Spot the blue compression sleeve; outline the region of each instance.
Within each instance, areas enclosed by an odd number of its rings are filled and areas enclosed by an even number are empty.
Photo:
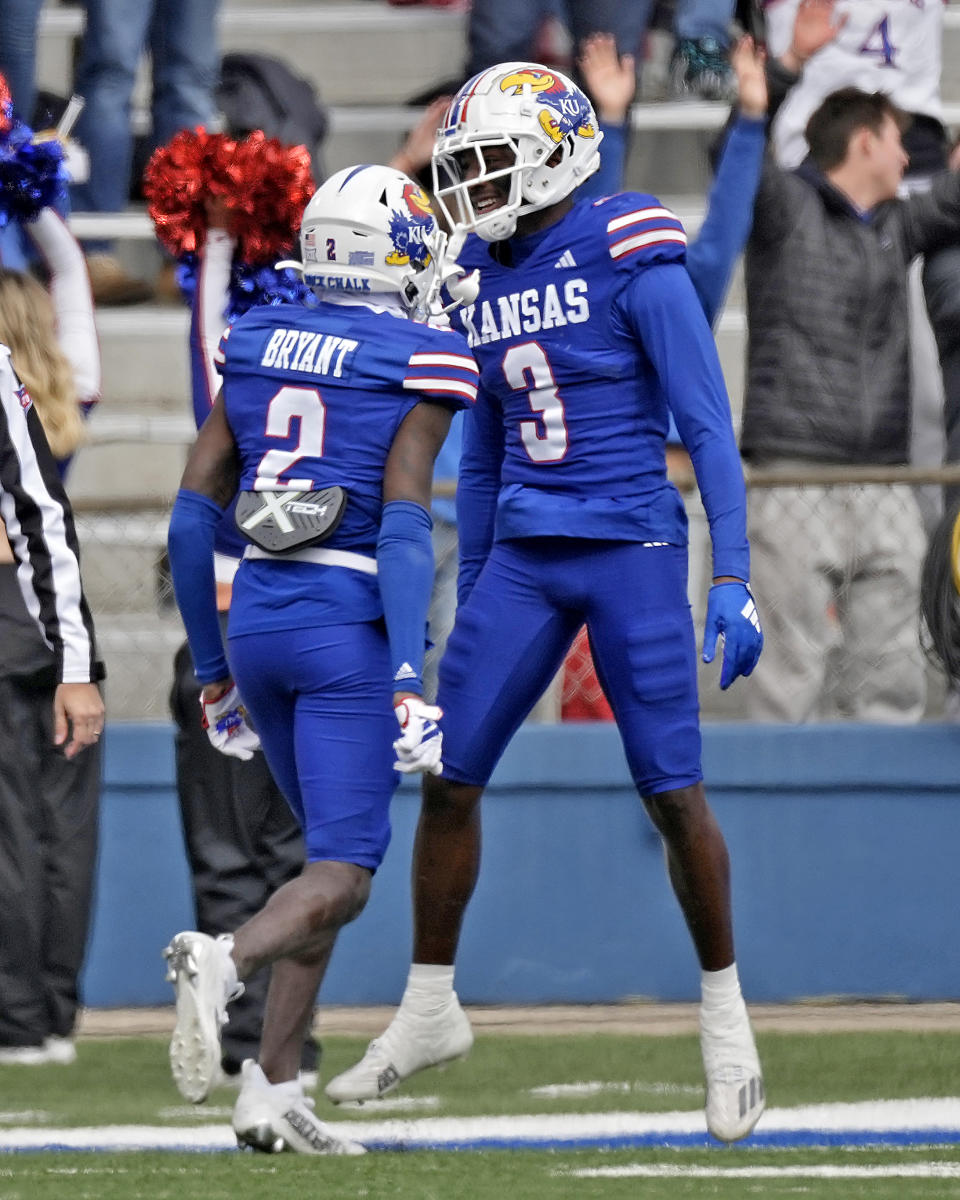
[[[434,559],[431,536],[432,519],[428,511],[419,504],[411,501],[396,500],[384,504],[377,547],[378,578],[389,642],[394,689],[422,694],[423,686],[422,676],[426,639],[427,616],[433,583]]]
[[[715,576],[728,575],[745,581],[749,580],[749,551],[746,532],[745,486],[725,384],[713,340],[689,276],[680,264],[663,264],[638,273],[617,299],[636,335],[653,364],[681,437],[690,455],[710,526]]]
[[[168,552],[175,597],[186,630],[197,678],[202,685],[229,677],[230,672],[224,652],[217,610],[213,552],[215,531],[222,517],[222,510],[211,498],[181,487],[175,500],[168,531]]]

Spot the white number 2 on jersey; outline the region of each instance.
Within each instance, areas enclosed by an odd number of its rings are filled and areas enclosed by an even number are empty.
[[[530,459],[537,463],[557,462],[565,456],[568,446],[568,440],[563,402],[558,393],[552,369],[542,348],[534,342],[512,346],[504,355],[503,368],[505,377],[512,390],[526,392],[531,411],[540,414],[538,419],[521,421],[520,428],[522,443]]]
[[[324,404],[317,389],[285,386],[276,393],[268,405],[265,433],[267,437],[289,439],[291,420],[299,418],[299,444],[292,450],[271,449],[265,453],[258,466],[254,490],[268,490],[281,486],[279,476],[290,469],[300,459],[305,457],[316,458],[322,457],[324,450],[325,420],[326,412]],[[284,479],[282,486],[300,490],[310,490],[313,486],[313,479]]]

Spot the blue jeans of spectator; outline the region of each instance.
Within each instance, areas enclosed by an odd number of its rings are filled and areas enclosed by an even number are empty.
[[[75,90],[87,101],[74,135],[87,150],[90,158],[90,179],[73,190],[73,208],[78,211],[120,212],[127,206],[134,139],[130,122],[131,97],[141,54],[148,49],[152,60],[152,145],[164,145],[178,130],[209,124],[215,112],[213,95],[219,72],[219,54],[215,20],[220,0],[87,0],[87,25],[77,70]]]
[[[38,20],[43,0],[3,0],[0,4],[0,70],[6,79],[13,99],[16,115],[28,125],[32,122],[35,99],[35,76]]]
[[[735,4],[734,0],[677,0],[674,23],[676,38],[698,41],[707,38],[712,38],[722,47],[728,46],[730,41],[729,26],[734,14]]]
[[[576,46],[592,32],[614,33],[619,53],[636,53],[647,26],[652,9],[652,0],[520,0],[473,0],[468,29],[468,78],[496,63],[530,58],[536,31],[542,18],[549,14],[559,15],[566,23]]]

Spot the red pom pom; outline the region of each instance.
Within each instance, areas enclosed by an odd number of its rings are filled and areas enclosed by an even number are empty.
[[[304,208],[314,190],[309,153],[304,146],[288,147],[256,130],[239,143],[223,134],[210,134],[201,128],[178,133],[167,146],[156,150],[145,171],[143,190],[159,241],[177,257],[199,250],[207,227],[206,200],[220,197],[231,212],[231,233],[237,238],[239,260],[252,265],[270,262],[288,252],[295,240]]]
[[[308,150],[303,146],[285,146],[275,138],[267,138],[261,131],[254,131],[241,143],[238,153],[238,189],[234,211],[234,231],[238,239],[241,260],[253,265],[270,262],[288,252],[295,241],[304,208],[315,190]]]
[[[0,74],[0,136],[4,136],[11,131],[13,121],[13,112],[12,97],[5,77]]]

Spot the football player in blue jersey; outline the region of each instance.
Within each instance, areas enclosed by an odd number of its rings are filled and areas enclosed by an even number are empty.
[[[554,675],[581,624],[586,623],[597,670],[621,732],[633,780],[665,844],[670,875],[702,967],[701,1042],[707,1087],[706,1122],[714,1136],[729,1142],[749,1134],[764,1106],[762,1076],[734,959],[727,848],[704,794],[700,756],[695,637],[686,591],[686,519],[679,496],[666,477],[664,444],[671,412],[692,460],[712,531],[713,561],[703,656],[708,663],[722,640],[721,689],[754,670],[763,640],[751,592],[743,478],[725,388],[710,330],[684,265],[686,236],[679,221],[652,196],[628,193],[592,201],[575,192],[598,166],[600,132],[588,99],[566,77],[537,65],[510,62],[493,67],[468,82],[450,104],[434,153],[437,199],[453,229],[471,233],[459,262],[480,271],[480,295],[456,315],[480,366],[480,392],[466,423],[458,496],[461,559],[458,614],[441,664],[438,703],[443,711],[443,775],[426,779],[413,868],[415,920],[413,964],[398,1014],[359,1064],[327,1084],[332,1100],[376,1098],[419,1069],[466,1054],[473,1036],[453,988],[453,966],[461,924],[480,869],[480,795],[506,745]]]
[[[261,743],[271,771],[303,827],[307,861],[300,876],[275,891],[262,910],[232,933],[215,938],[191,930],[176,935],[165,952],[176,993],[177,1021],[169,1051],[174,1079],[184,1098],[200,1103],[215,1083],[220,1063],[220,1028],[245,976],[273,963],[258,1064],[248,1059],[232,1121],[239,1142],[258,1149],[326,1153],[361,1153],[317,1120],[298,1080],[301,1048],[338,929],[361,913],[389,838],[389,803],[400,772],[440,771],[439,709],[422,701],[422,667],[433,566],[429,516],[433,463],[455,410],[474,402],[478,371],[462,335],[428,318],[440,309],[436,294],[455,271],[425,195],[417,184],[391,168],[364,166],[341,171],[320,187],[304,213],[301,235],[303,277],[320,298],[319,306],[260,306],[247,311],[224,335],[217,355],[223,387],[188,459],[169,527],[169,553],[174,586],[202,693],[204,721],[215,745],[241,755]],[[212,540],[222,513],[236,495],[237,524],[249,541],[234,581],[225,656],[216,609]]]

